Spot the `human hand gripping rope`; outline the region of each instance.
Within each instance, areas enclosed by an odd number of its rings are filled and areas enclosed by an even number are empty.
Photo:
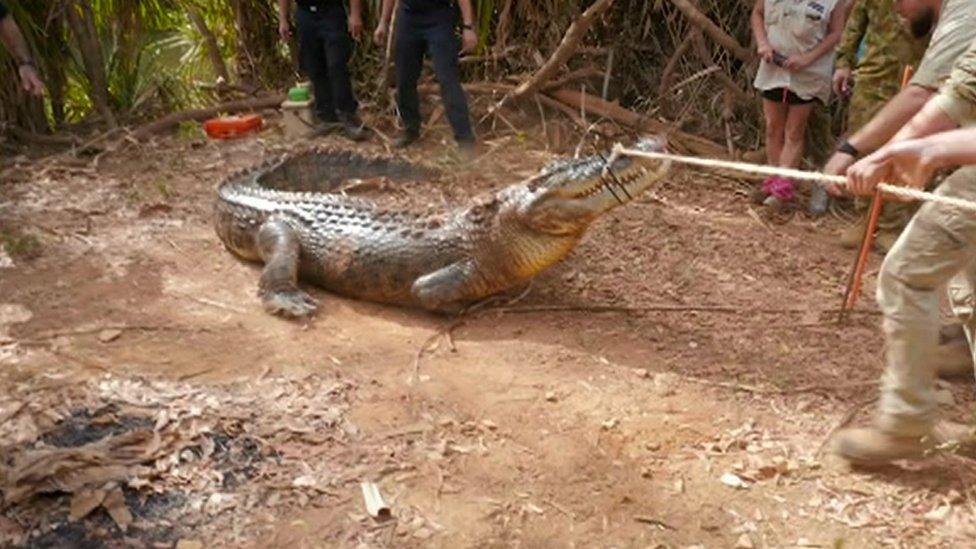
[[[861,248],[848,282],[840,312],[839,322],[844,320],[847,311],[852,310],[860,293],[861,279],[872,242],[872,229],[876,224],[880,210],[882,193],[912,200],[934,202],[959,208],[976,214],[976,202],[953,197],[944,196],[916,189],[880,182],[876,187],[869,220]],[[675,162],[710,168],[722,168],[764,175],[782,176],[800,180],[807,180],[823,186],[834,184],[847,187],[847,179],[843,176],[836,176],[815,172],[732,161],[691,157],[666,153],[640,151],[626,148],[618,143],[613,148],[604,168],[605,175],[616,160],[622,156],[636,156],[668,162]]]

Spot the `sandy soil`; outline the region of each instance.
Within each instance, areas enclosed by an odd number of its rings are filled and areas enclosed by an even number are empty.
[[[749,204],[744,182],[684,169],[652,193],[600,220],[569,259],[538,278],[520,302],[457,321],[420,312],[350,301],[311,287],[322,308],[307,322],[286,321],[264,314],[255,294],[259,270],[228,255],[214,234],[209,215],[215,184],[224,176],[286,146],[270,131],[260,138],[218,143],[176,138],[100,158],[97,168],[7,160],[0,190],[0,265],[0,396],[56,375],[80,387],[101,378],[165,380],[201,390],[267,379],[298,382],[308,375],[326,375],[349,384],[345,417],[356,429],[340,441],[320,442],[335,474],[327,491],[213,511],[225,522],[173,524],[155,541],[132,528],[124,535],[96,512],[69,535],[23,503],[5,510],[6,524],[33,546],[167,546],[196,539],[207,546],[660,547],[958,547],[974,540],[974,462],[953,455],[875,471],[850,471],[820,451],[829,432],[850,416],[865,420],[880,371],[881,341],[872,290],[878,259],[874,257],[858,313],[842,328],[834,322],[852,255],[834,245],[838,219],[773,218]],[[489,140],[476,163],[460,167],[434,133],[409,158],[446,170],[443,180],[388,187],[380,191],[399,203],[440,204],[515,182],[554,156],[540,140],[512,134]],[[359,482],[372,479],[391,503],[394,519],[379,523],[365,514]],[[942,385],[948,415],[963,420],[972,408],[971,379]],[[41,442],[6,447],[5,463]],[[54,517],[68,502],[63,496],[45,511]],[[303,457],[311,471],[325,458]],[[361,147],[382,152],[377,142]]]

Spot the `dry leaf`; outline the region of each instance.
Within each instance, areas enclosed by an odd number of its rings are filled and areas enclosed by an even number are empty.
[[[73,495],[70,502],[69,519],[75,521],[82,519],[101,505],[106,496],[105,490],[83,490],[78,492]]]
[[[175,549],[203,549],[204,547],[203,543],[195,540],[191,540],[181,539],[176,543]]]
[[[11,546],[17,546],[21,544],[25,535],[23,528],[16,522],[4,516],[0,515],[0,546],[6,547]]]
[[[943,505],[932,510],[925,514],[923,517],[926,521],[933,522],[944,522],[951,512],[952,508],[948,505]]]
[[[727,486],[739,489],[744,489],[749,487],[749,484],[743,480],[737,475],[732,473],[726,473],[721,476],[720,481]]]
[[[126,506],[123,493],[120,488],[116,488],[106,495],[102,504],[108,513],[121,530],[125,532],[133,520],[133,516]]]
[[[738,539],[733,547],[736,549],[754,549],[755,546],[752,541],[750,537],[746,534],[742,534]]]
[[[304,475],[295,478],[292,482],[292,485],[297,488],[312,488],[317,485],[317,481],[314,476],[308,475]]]
[[[117,339],[121,336],[123,332],[119,329],[106,329],[99,332],[98,338],[100,342],[104,343],[108,343]]]

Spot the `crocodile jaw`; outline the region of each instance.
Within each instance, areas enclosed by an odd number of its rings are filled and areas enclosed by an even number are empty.
[[[631,201],[667,175],[670,168],[670,162],[640,157],[622,157],[617,159],[608,167],[607,160],[609,153],[564,163],[547,169],[526,184],[527,193],[522,198],[518,214],[524,224],[540,232],[555,236],[582,233],[592,221],[609,210]],[[663,140],[646,138],[635,143],[633,149],[651,152],[664,152]]]

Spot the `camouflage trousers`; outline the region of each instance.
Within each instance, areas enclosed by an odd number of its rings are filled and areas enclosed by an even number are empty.
[[[897,87],[893,91],[890,86],[883,86],[870,82],[858,82],[850,99],[847,122],[847,129],[852,132],[866,125],[897,92]],[[886,201],[883,205],[879,218],[878,225],[879,229],[894,231],[901,231],[907,224],[917,209],[917,204],[891,201]],[[862,215],[866,214],[871,199],[857,198],[854,203],[856,212]]]
[[[934,394],[936,367],[933,361],[939,342],[940,314],[940,295],[944,286],[949,285],[948,297],[954,312],[960,317],[971,344],[976,333],[976,319],[972,289],[976,286],[976,215],[950,206],[926,202],[919,209],[885,258],[878,278],[877,299],[884,316],[882,325],[885,337],[885,370],[882,383],[878,422],[879,428],[896,435],[913,436],[926,434],[936,419],[937,405]],[[976,201],[976,165],[959,169],[947,178],[935,192],[940,195]]]

